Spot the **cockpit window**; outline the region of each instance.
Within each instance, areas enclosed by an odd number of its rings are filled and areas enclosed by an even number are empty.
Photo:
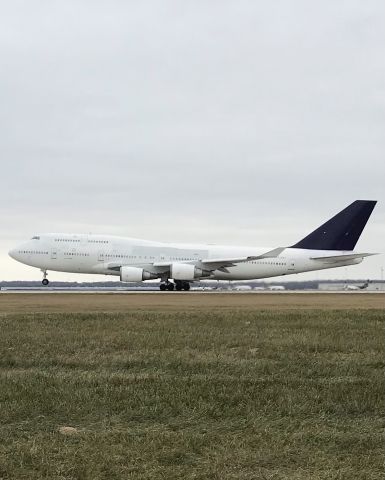
[[[40,240],[40,236],[34,236],[33,235],[32,240]]]

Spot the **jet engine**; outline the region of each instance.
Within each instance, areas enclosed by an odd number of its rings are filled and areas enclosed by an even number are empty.
[[[123,266],[120,270],[120,280],[123,282],[139,282],[145,280],[153,279],[158,277],[157,275],[147,271],[141,268],[127,266]]]
[[[204,272],[200,269],[190,264],[172,263],[170,269],[170,278],[177,280],[182,280],[186,281],[191,280],[204,276]]]

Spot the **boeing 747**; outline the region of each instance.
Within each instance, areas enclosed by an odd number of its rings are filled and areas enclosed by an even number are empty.
[[[375,253],[360,253],[353,250],[375,206],[376,201],[357,200],[298,242],[288,247],[265,248],[228,246],[200,244],[168,243],[105,235],[51,233],[34,235],[30,240],[11,250],[8,255],[20,262],[40,269],[43,274],[42,284],[48,286],[47,271],[54,271],[76,273],[113,275],[120,276],[121,282],[138,282],[154,279],[161,279],[160,290],[189,290],[191,282],[202,279],[231,280],[242,280],[259,279],[358,264],[366,257]]]

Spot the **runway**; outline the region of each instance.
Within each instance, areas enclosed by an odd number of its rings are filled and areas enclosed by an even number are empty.
[[[312,292],[303,293],[273,292],[265,293],[231,292],[227,293],[205,292],[129,292],[107,293],[103,292],[87,293],[41,292],[27,293],[19,292],[3,292],[0,296],[0,313],[75,312],[117,312],[145,310],[203,310],[207,309],[226,310],[265,310],[318,309],[328,310],[341,309],[385,309],[385,293],[373,293],[351,292],[338,293]]]

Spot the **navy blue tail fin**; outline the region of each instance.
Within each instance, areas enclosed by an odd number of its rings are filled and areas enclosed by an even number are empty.
[[[321,250],[341,250],[348,251],[353,250],[373,210],[377,202],[365,200],[356,200],[347,207],[290,248],[295,248]]]

